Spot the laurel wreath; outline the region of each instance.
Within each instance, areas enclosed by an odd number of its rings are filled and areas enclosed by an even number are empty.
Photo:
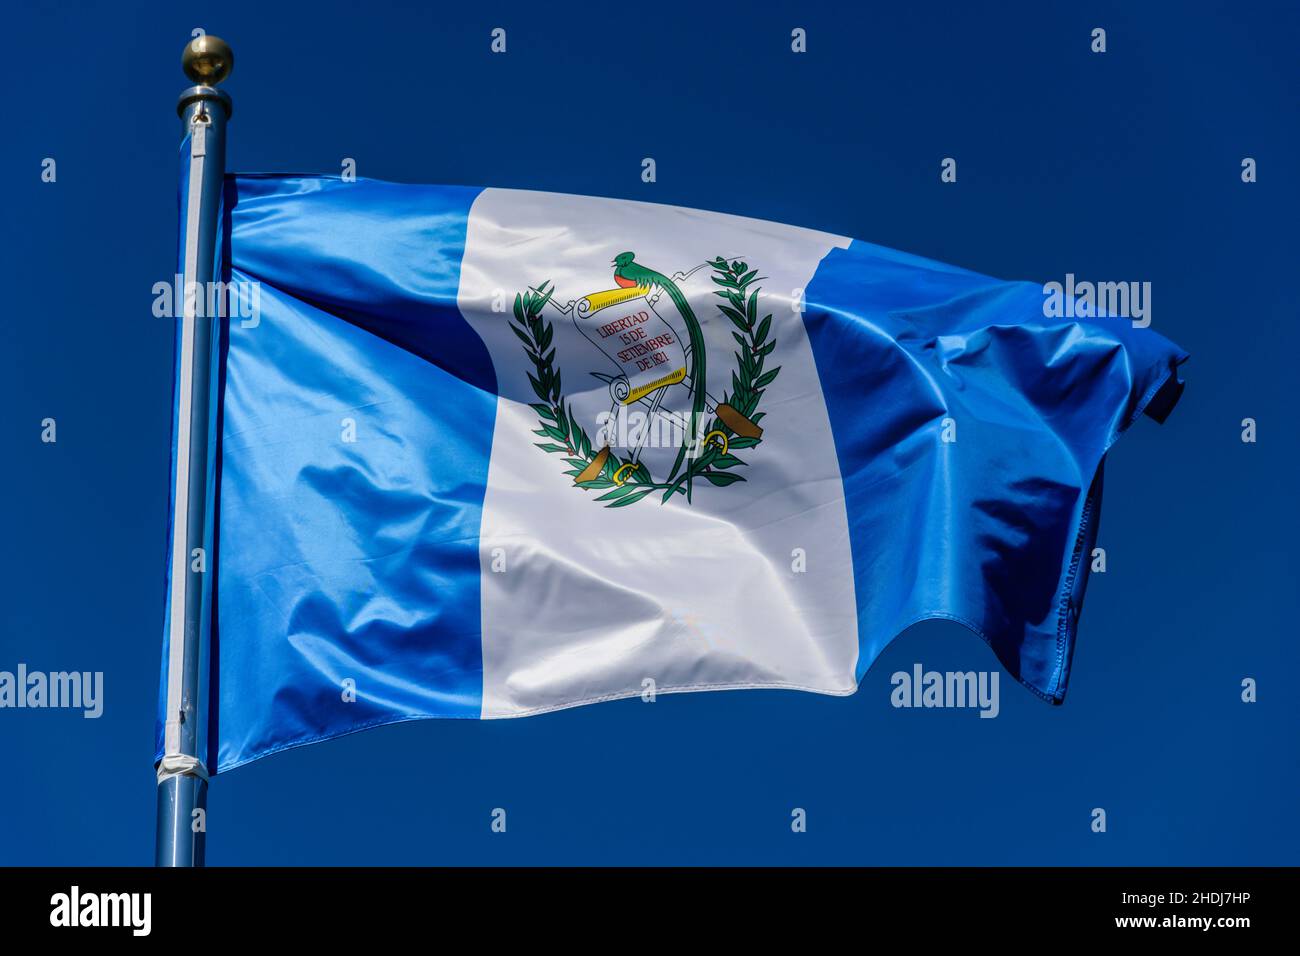
[[[555,368],[556,349],[552,348],[553,325],[542,318],[542,311],[555,292],[549,280],[514,297],[512,330],[522,342],[535,371],[527,375],[539,402],[529,405],[540,416],[535,434],[547,440],[534,443],[545,452],[561,455],[577,488],[604,492],[595,498],[611,508],[630,506],[656,491],[662,492],[661,505],[677,494],[687,494],[687,471],[683,469],[693,436],[686,436],[666,481],[656,481],[644,464],[619,457],[613,450],[594,449],[588,435],[574,417],[572,406],[563,395],[561,372]],[[707,263],[714,271],[712,281],[722,288],[714,293],[726,301],[717,308],[735,327],[732,335],[737,344],[736,366],[731,375],[731,388],[722,399],[756,425],[765,414],[758,410],[762,395],[779,374],[780,366],[765,371],[764,365],[777,343],[770,337],[772,314],[758,318],[760,276],[743,261],[718,258]],[[693,475],[721,488],[746,479],[734,469],[748,464],[733,452],[761,445],[762,438],[737,435],[715,415],[707,423],[702,433],[713,437],[697,456]],[[606,461],[590,480],[575,481],[594,464],[603,452]]]

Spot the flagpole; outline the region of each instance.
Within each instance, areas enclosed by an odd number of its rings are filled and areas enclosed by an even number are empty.
[[[182,121],[183,161],[181,207],[181,272],[183,306],[179,334],[179,374],[176,389],[176,432],[170,575],[167,615],[168,652],[163,757],[157,768],[156,866],[203,866],[206,829],[206,722],[207,662],[212,601],[211,572],[217,397],[213,358],[217,355],[221,321],[211,314],[209,290],[218,267],[221,203],[225,171],[225,127],[231,113],[231,97],[215,88],[233,68],[233,53],[224,41],[204,34],[187,43],[181,61],[186,75],[196,84],[182,92],[177,108]]]

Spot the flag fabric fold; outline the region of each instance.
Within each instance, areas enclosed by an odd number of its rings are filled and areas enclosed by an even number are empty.
[[[1104,455],[1143,411],[1161,420],[1178,397],[1184,352],[1157,333],[1116,317],[1048,318],[1042,285],[1004,281],[824,232],[669,206],[524,191],[407,185],[306,176],[233,176],[227,187],[227,281],[258,284],[258,315],[231,319],[221,357],[220,453],[208,764],[221,772],[278,750],[394,721],[430,717],[513,717],[645,693],[740,688],[786,688],[847,695],[893,637],[923,619],[958,620],[985,639],[1009,672],[1046,700],[1063,700],[1099,515]]]

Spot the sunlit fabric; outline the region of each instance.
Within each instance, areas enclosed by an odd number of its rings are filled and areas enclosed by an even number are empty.
[[[513,717],[652,692],[775,687],[849,695],[885,646],[912,623],[937,618],[959,621],[986,640],[1008,672],[1045,700],[1063,700],[1099,517],[1103,460],[1112,443],[1144,412],[1161,421],[1178,398],[1184,351],[1124,317],[1050,318],[1041,284],[998,280],[840,236],[715,213],[579,196],[288,176],[238,176],[228,182],[227,280],[258,285],[258,315],[232,318],[221,358],[221,433],[209,761],[220,772],[278,750],[390,722],[427,717]]]

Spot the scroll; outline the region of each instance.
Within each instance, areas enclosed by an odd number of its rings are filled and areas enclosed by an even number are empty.
[[[581,333],[621,371],[611,382],[611,394],[619,404],[629,405],[665,387],[683,382],[687,375],[687,363],[682,339],[676,328],[659,314],[649,296],[650,287],[634,286],[594,293],[577,300],[572,314],[574,322]]]

